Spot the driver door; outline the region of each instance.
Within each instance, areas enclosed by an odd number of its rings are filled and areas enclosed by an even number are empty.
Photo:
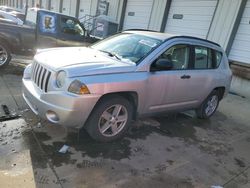
[[[147,90],[152,91],[147,94],[147,100],[148,102],[146,107],[148,112],[151,113],[163,111],[171,111],[179,109],[189,108],[198,102],[195,96],[195,89],[198,89],[193,82],[190,70],[189,69],[191,57],[191,46],[188,44],[176,44],[169,48],[156,59],[151,65],[149,76],[149,82]],[[157,68],[156,63],[160,59],[165,59],[172,63],[172,69],[168,70]]]

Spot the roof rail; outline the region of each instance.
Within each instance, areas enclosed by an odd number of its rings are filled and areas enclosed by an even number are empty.
[[[124,30],[121,32],[126,31],[143,31],[156,32],[160,32],[158,31],[145,29],[126,29],[128,30]]]
[[[219,47],[221,47],[218,43],[205,39],[200,38],[191,36],[179,35],[181,36],[174,36],[170,38],[185,38],[194,39],[206,42],[208,42]]]
[[[208,42],[219,47],[221,47],[218,43],[205,39],[200,38],[192,36],[178,35],[171,37],[166,40],[169,40],[171,38],[185,38],[194,39],[206,42]],[[155,30],[139,29],[130,29],[126,30],[123,31],[147,31],[152,32],[165,33],[163,32],[155,31]]]

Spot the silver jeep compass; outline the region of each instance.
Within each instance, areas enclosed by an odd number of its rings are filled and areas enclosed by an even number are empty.
[[[89,47],[75,47],[47,49],[39,51],[34,58],[34,62],[25,69],[23,79],[23,97],[34,113],[51,122],[65,126],[79,128],[84,127],[92,138],[99,141],[112,141],[123,136],[130,125],[131,121],[139,116],[165,112],[180,111],[195,109],[198,118],[208,118],[213,115],[217,108],[221,99],[227,94],[230,86],[232,75],[225,52],[218,44],[202,39],[185,36],[178,36],[157,32],[134,30],[129,30],[121,33],[99,42]]]

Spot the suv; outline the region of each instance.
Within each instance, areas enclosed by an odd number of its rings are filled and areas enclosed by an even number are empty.
[[[225,52],[218,44],[202,39],[185,36],[177,36],[152,31],[128,30],[103,40],[89,47],[74,47],[49,49],[38,52],[34,58],[34,62],[25,69],[23,79],[23,97],[34,113],[51,122],[65,126],[79,128],[84,127],[92,138],[99,141],[112,141],[123,136],[130,125],[131,121],[139,116],[167,112],[177,112],[191,109],[195,109],[198,117],[205,119],[211,117],[217,109],[219,102],[228,92],[230,86],[232,75]]]

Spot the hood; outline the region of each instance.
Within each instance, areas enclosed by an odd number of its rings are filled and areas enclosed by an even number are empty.
[[[83,47],[67,47],[65,48],[55,48],[42,50],[37,53],[35,57],[35,61],[51,70],[55,71],[64,70],[67,72],[69,77],[83,76],[87,75],[104,74],[116,73],[127,72],[131,72],[136,70],[136,64],[132,62],[123,60],[121,61],[102,52],[100,52],[94,49]]]

